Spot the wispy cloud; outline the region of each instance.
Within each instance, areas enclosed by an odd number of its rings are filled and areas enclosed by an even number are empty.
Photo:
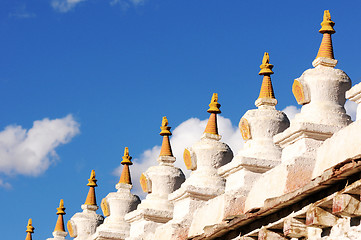
[[[74,9],[79,3],[87,1],[88,0],[51,0],[51,5],[53,9],[59,12],[64,13],[68,12]],[[143,5],[147,1],[145,0],[110,0],[110,5],[113,6],[120,6],[120,8],[124,11],[133,6],[133,7],[137,7]]]
[[[183,162],[183,152],[186,147],[192,146],[195,142],[199,141],[202,134],[206,126],[208,120],[201,120],[197,118],[192,118],[185,121],[178,126],[174,128],[172,137],[171,138],[171,144],[173,153],[176,158],[175,166],[179,167],[187,175],[191,174],[189,170],[187,170]],[[161,146],[157,145],[149,149],[145,150],[138,159],[134,159],[134,166],[131,170],[132,180],[133,180],[134,192],[141,197],[145,196],[141,189],[139,182],[140,175],[150,167],[158,164],[157,159],[159,155]],[[221,141],[229,144],[235,155],[243,145],[243,141],[238,127],[232,125],[231,120],[220,116],[218,118],[218,127],[222,137]],[[114,171],[115,175],[120,176],[122,167],[121,166]],[[163,140],[159,137],[159,144]],[[170,121],[171,126],[171,118]]]
[[[10,183],[4,182],[1,178],[0,181],[0,188],[11,189],[12,187]]]
[[[35,13],[21,12],[15,12],[13,13],[9,13],[9,17],[20,18],[20,19],[31,18],[35,18],[36,16],[36,14]]]
[[[9,17],[22,19],[31,18],[35,18],[36,16],[36,14],[28,11],[26,6],[27,5],[23,4],[15,10],[15,11],[8,14]]]
[[[63,118],[51,120],[47,118],[40,120],[34,121],[32,128],[29,129],[25,129],[20,126],[12,125],[6,127],[0,134],[0,176],[9,176],[20,175],[37,176],[45,172],[48,168],[58,157],[55,148],[62,144],[68,143],[73,137],[79,133],[79,124],[73,118],[71,114]],[[0,187],[9,187],[9,184],[0,179]]]
[[[124,3],[133,4],[135,6],[143,5],[144,4],[146,0],[113,0],[109,3],[112,5],[120,4]]]
[[[52,0],[51,2],[51,6],[57,11],[64,13],[65,13],[73,9],[80,3],[85,1],[87,0]]]
[[[128,8],[132,6],[137,7],[143,5],[147,1],[145,0],[111,0],[110,5],[112,6],[116,6],[116,5],[120,6],[120,8],[124,11],[128,9]]]

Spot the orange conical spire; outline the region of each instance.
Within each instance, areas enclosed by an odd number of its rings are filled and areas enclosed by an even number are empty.
[[[32,219],[30,219],[28,220],[27,231],[26,229],[27,235],[25,240],[32,240],[32,233],[34,233],[34,229],[35,229],[32,225]]]
[[[163,136],[163,140],[160,153],[160,156],[169,156],[173,157],[173,155],[170,143],[169,136],[173,134],[170,131],[171,127],[168,126],[168,121],[165,115],[162,120],[162,123],[160,135]]]
[[[134,164],[131,162],[132,157],[129,155],[129,151],[128,147],[125,147],[124,154],[125,155],[121,158],[123,159],[121,163],[121,164],[125,166],[123,166],[123,170],[120,177],[119,183],[132,184],[131,179],[129,167],[129,165],[130,165]]]
[[[57,213],[58,217],[54,231],[55,232],[59,231],[60,232],[65,232],[65,230],[63,216],[64,215],[66,214],[64,210],[65,210],[63,199],[61,199],[59,205],[59,207],[57,209]]]
[[[85,205],[96,205],[94,206],[98,205],[96,204],[95,187],[97,187],[97,183],[96,185],[97,180],[95,178],[95,171],[93,170],[92,169],[90,179],[88,179],[88,184],[86,185],[90,187],[89,190],[85,203]]]
[[[213,93],[212,97],[211,102],[209,105],[210,108],[206,111],[210,113],[211,113],[206,127],[204,132],[207,133],[218,135],[217,118],[217,114],[221,113],[220,109],[219,109],[221,105],[218,102],[218,95],[217,93]]]
[[[333,50],[331,35],[335,33],[335,31],[332,27],[336,24],[331,20],[331,16],[329,10],[325,10],[324,12],[323,21],[321,24],[322,28],[318,31],[323,34],[323,38],[320,47],[316,58],[322,57],[332,59],[334,59],[334,55]]]
[[[264,54],[264,56],[262,62],[261,66],[260,64],[261,71],[260,69],[259,75],[264,75],[262,84],[259,96],[259,98],[272,98],[274,99],[275,97],[273,89],[271,80],[270,75],[273,74],[272,67],[273,69],[273,65],[269,63],[269,55],[266,51]]]

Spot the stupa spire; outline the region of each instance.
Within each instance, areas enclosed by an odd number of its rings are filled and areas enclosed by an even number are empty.
[[[121,158],[123,159],[121,163],[123,165],[123,169],[120,178],[119,183],[132,184],[131,179],[129,165],[130,165],[134,164],[131,161],[132,157],[129,155],[129,151],[128,147],[125,147],[124,152],[124,156]]]
[[[27,230],[26,229],[27,235],[25,240],[32,240],[32,233],[34,233],[34,229],[35,229],[32,225],[32,220],[31,217],[28,221]]]
[[[64,210],[65,210],[64,203],[63,199],[61,199],[59,205],[59,207],[57,209],[57,213],[58,217],[54,231],[55,232],[59,231],[60,232],[65,232],[65,230],[63,216],[64,215],[66,214]]]
[[[171,127],[168,126],[168,121],[165,115],[162,120],[162,123],[160,135],[163,136],[163,140],[160,153],[160,156],[168,156],[173,157],[173,155],[170,143],[169,136],[173,134],[170,131]]]
[[[323,38],[320,47],[316,58],[323,57],[331,59],[334,59],[334,55],[333,51],[332,40],[331,35],[335,33],[335,31],[332,27],[336,24],[331,20],[331,16],[329,10],[325,10],[324,13],[323,20],[321,24],[322,28],[318,31],[323,34]]]
[[[312,64],[315,68],[319,65],[330,67],[334,67],[337,65],[337,61],[338,60],[334,59],[334,55],[332,41],[331,35],[335,33],[335,31],[332,27],[336,24],[331,20],[331,16],[329,10],[325,10],[324,13],[323,20],[321,24],[322,28],[318,31],[323,34],[323,36],[321,44],[317,55],[315,60],[314,60]]]
[[[221,113],[220,109],[219,109],[221,105],[218,102],[218,95],[217,93],[213,93],[211,101],[209,105],[210,108],[206,111],[209,113],[211,113],[206,127],[204,133],[208,133],[216,135],[218,135],[217,118],[217,114]]]
[[[273,65],[269,63],[269,55],[266,51],[263,57],[262,64],[260,65],[261,71],[260,69],[259,75],[263,75],[263,80],[259,96],[255,103],[256,106],[259,107],[265,105],[270,106],[274,106],[277,104],[277,100],[275,98],[274,92],[272,84],[270,75],[274,73],[272,70],[273,66]]]
[[[90,179],[89,177],[87,186],[91,187],[89,189],[89,190],[85,203],[85,205],[90,205],[97,206],[96,202],[95,187],[97,187],[97,183],[96,185],[97,180],[95,178],[95,171],[93,170],[92,169]]]

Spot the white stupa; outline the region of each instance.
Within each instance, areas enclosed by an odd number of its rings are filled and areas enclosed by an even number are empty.
[[[105,217],[104,223],[100,225],[97,229],[95,234],[91,239],[98,240],[105,240],[120,239],[124,239],[129,236],[130,224],[124,220],[124,216],[128,213],[135,210],[140,201],[139,197],[131,193],[132,185],[130,171],[129,166],[133,164],[131,161],[132,157],[129,155],[129,151],[128,147],[125,147],[123,159],[121,163],[123,166],[123,170],[121,174],[119,182],[116,185],[117,192],[111,192],[102,200],[101,205],[102,210]]]
[[[150,239],[155,231],[156,227],[167,222],[173,218],[173,203],[168,200],[168,195],[178,189],[185,180],[185,176],[180,168],[173,166],[176,159],[173,155],[169,137],[171,134],[167,118],[163,117],[160,135],[163,136],[163,140],[161,150],[158,159],[159,165],[150,167],[146,172],[144,172],[141,176],[140,180],[143,191],[148,193],[148,194],[135,211],[126,215],[126,220],[131,223],[130,237],[127,239]]]
[[[75,214],[67,223],[67,228],[69,232],[69,236],[77,240],[85,240],[89,239],[91,235],[95,233],[97,227],[102,223],[103,223],[104,217],[96,213],[96,211],[98,208],[96,201],[95,188],[97,186],[95,176],[95,171],[92,169],[90,178],[88,180],[89,191],[85,203],[81,207],[83,211]]]

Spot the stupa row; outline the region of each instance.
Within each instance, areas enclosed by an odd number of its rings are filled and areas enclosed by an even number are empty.
[[[329,11],[325,11],[320,31],[323,37],[316,59],[312,62],[313,68],[307,70],[293,82],[292,91],[297,101],[302,107],[301,112],[290,122],[286,114],[276,109],[277,102],[271,80],[273,66],[270,62],[269,53],[264,54],[259,74],[263,79],[259,96],[255,103],[257,108],[247,111],[240,120],[239,126],[245,145],[235,156],[227,144],[221,141],[217,124],[217,115],[221,113],[217,93],[213,94],[208,110],[210,114],[207,125],[200,140],[192,146],[184,150],[184,164],[191,173],[187,180],[181,169],[174,166],[176,159],[173,155],[170,140],[171,133],[167,118],[163,117],[160,134],[163,140],[157,165],[151,167],[140,176],[141,188],[148,194],[143,201],[131,193],[132,185],[130,170],[132,163],[128,148],[125,148],[122,164],[123,168],[119,182],[115,186],[118,191],[109,193],[100,203],[103,215],[95,213],[98,209],[95,192],[96,182],[94,169],[91,173],[88,185],[89,191],[85,202],[81,207],[83,211],[75,214],[68,222],[66,232],[63,218],[65,208],[62,199],[57,212],[58,218],[52,240],[64,240],[69,232],[70,237],[79,240],[118,240],[155,239],[159,240],[174,239],[190,239],[202,235],[207,228],[220,223],[230,216],[247,212],[262,207],[266,199],[277,197],[299,189],[333,165],[337,164],[337,160],[332,161],[324,160],[329,151],[324,146],[325,140],[334,137],[335,133],[348,127],[352,121],[346,113],[344,106],[346,99],[345,94],[353,101],[360,103],[361,85],[354,86],[351,90],[351,80],[343,71],[335,68],[337,61],[334,57],[331,35],[335,32]],[[33,227],[29,219],[26,240],[32,239]]]

